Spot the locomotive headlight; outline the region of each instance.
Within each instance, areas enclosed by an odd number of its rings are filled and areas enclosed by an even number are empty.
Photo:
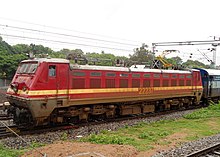
[[[27,87],[25,86],[23,86],[22,90],[25,92],[27,89]]]
[[[16,84],[12,84],[10,85],[12,90],[16,93],[18,92],[18,85]]]
[[[16,86],[12,88],[15,93],[19,92],[18,91],[18,90],[17,86]]]

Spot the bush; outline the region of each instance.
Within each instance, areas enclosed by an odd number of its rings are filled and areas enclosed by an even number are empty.
[[[68,136],[67,133],[63,133],[60,138],[60,139],[64,141],[67,140]]]
[[[122,137],[118,135],[106,135],[102,134],[98,135],[93,134],[89,136],[88,139],[89,142],[103,144],[118,144],[120,145],[127,144],[132,141],[134,141],[134,139],[129,137]]]
[[[4,146],[0,144],[0,157],[16,157],[22,154],[19,150],[14,150],[3,147]]]
[[[155,141],[157,139],[153,138],[155,137],[145,132],[143,134],[142,132],[139,136],[140,139],[146,139],[151,141]]]

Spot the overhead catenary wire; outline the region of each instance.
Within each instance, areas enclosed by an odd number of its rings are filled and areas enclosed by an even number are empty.
[[[181,58],[184,62],[188,60],[203,60],[207,61],[207,59],[203,58],[205,57],[201,58],[201,53],[200,55],[198,51],[196,51],[197,49],[194,51],[190,49],[186,50],[187,49],[183,49],[182,53],[174,54],[168,54],[166,57],[166,58],[170,58],[177,57],[177,56]],[[168,50],[163,48],[159,47],[161,48],[157,48],[155,51],[157,55],[165,50]],[[203,50],[207,50],[206,56],[207,55],[210,59],[212,54],[209,53],[211,53],[207,48]],[[211,62],[206,62],[209,63]]]
[[[101,48],[114,50],[125,51],[133,52],[133,50],[122,49],[118,48],[108,47],[102,46],[98,46],[86,44],[77,43],[71,42],[67,42],[63,41],[53,40],[38,38],[23,36],[16,35],[4,34],[0,33],[0,35],[10,37],[19,38],[26,39],[35,40],[49,42],[56,43],[65,44],[74,45],[85,46],[90,47]]]
[[[117,44],[131,46],[137,46],[139,45],[126,43],[120,42],[119,42],[108,40],[98,39],[94,38],[86,37],[75,35],[66,34],[62,33],[58,33],[49,31],[40,30],[28,28],[22,27],[12,26],[0,24],[0,26],[4,27],[8,28],[7,27],[21,30],[30,31],[42,33],[45,33],[50,34],[63,36],[68,37],[80,38],[81,39],[92,40],[104,42]]]
[[[4,27],[3,28],[0,24],[0,33],[2,28],[2,30],[8,30],[6,31],[8,32],[4,31],[4,34],[19,35],[24,36],[28,36],[37,38],[48,39],[54,40],[59,38],[59,40],[70,42],[85,43],[85,44],[89,43],[91,45],[107,46],[112,47],[118,47],[122,49],[128,49],[132,48],[133,49],[135,47],[140,47],[138,46],[133,46],[121,45],[108,42],[99,42],[95,40],[90,40],[77,38],[64,36],[53,34],[44,33],[40,32],[27,31],[19,30],[7,27],[8,28]],[[25,40],[24,38],[23,40]],[[45,45],[45,42],[44,43]]]
[[[193,45],[199,45],[212,44],[217,42],[218,44],[220,41],[220,40],[200,40],[198,41],[188,41],[174,42],[162,42],[152,43],[152,45],[157,46],[178,46]]]
[[[173,54],[169,54],[165,56],[177,56],[188,55],[191,56],[189,55],[197,56],[201,56],[201,54],[197,53],[196,54],[196,49],[195,51],[189,50],[182,50],[183,53]],[[163,53],[164,49],[161,49],[155,53],[159,55],[162,51]],[[210,55],[211,57],[212,53],[211,55],[209,50],[206,54]]]
[[[38,26],[46,28],[50,28],[55,29],[68,31],[81,33],[89,35],[93,35],[101,37],[109,38],[114,39],[121,40],[125,41],[138,43],[137,41],[126,39],[120,38],[109,36],[103,35],[92,33],[91,33],[80,31],[70,29],[58,27],[45,25],[33,23],[31,22],[29,22],[18,20],[8,18],[0,17],[0,19],[6,20],[9,21],[22,23],[27,24]]]
[[[214,47],[220,46],[220,39],[218,38],[216,39],[215,37],[214,40],[204,40],[200,41],[202,40],[194,41],[189,41],[173,42],[164,42],[152,43],[153,51],[154,53],[156,48],[156,47],[163,46],[185,46],[189,45],[187,46],[191,45],[189,46],[200,45],[210,45]],[[216,60],[216,47],[213,52],[213,59],[212,61],[215,68]]]

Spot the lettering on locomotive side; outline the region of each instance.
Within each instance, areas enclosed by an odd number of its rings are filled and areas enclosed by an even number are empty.
[[[138,93],[141,94],[146,94],[144,95],[150,94],[154,92],[154,88],[153,87],[150,87],[146,88],[138,88]]]

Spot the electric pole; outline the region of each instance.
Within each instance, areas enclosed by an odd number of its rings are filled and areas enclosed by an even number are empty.
[[[196,41],[189,41],[173,42],[164,42],[152,43],[153,53],[155,53],[156,47],[161,46],[182,46],[197,45],[210,45],[214,47],[213,49],[212,47],[213,57],[213,65],[215,69],[216,65],[216,50],[218,45],[219,47],[220,43],[220,38],[218,38],[215,36],[214,35],[214,40],[210,40]]]

